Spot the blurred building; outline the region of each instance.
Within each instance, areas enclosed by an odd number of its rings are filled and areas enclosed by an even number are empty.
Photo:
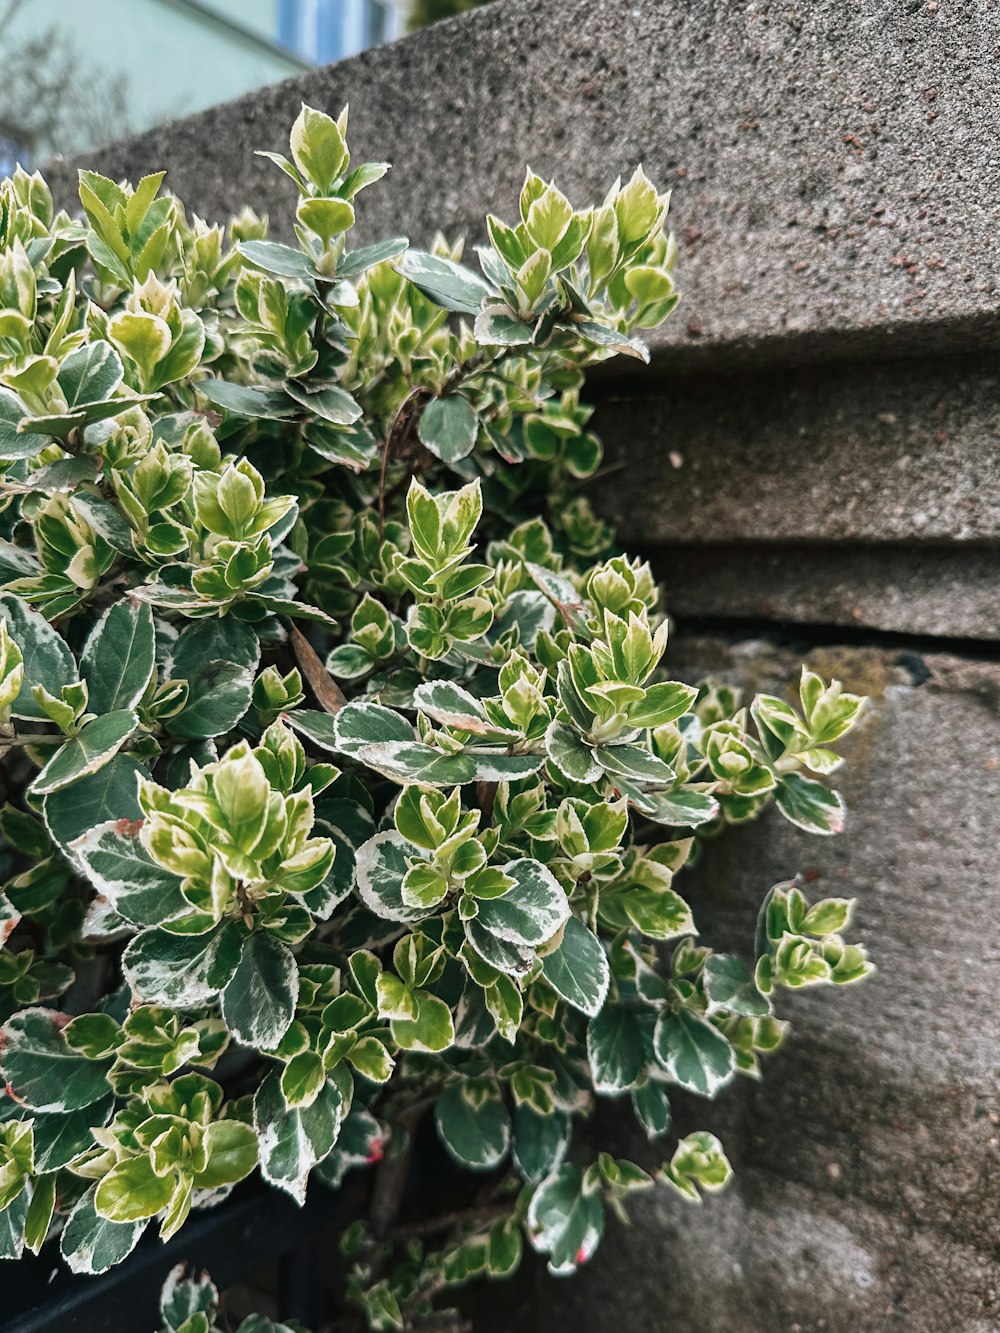
[[[192,112],[393,38],[404,32],[408,0],[0,0],[0,177],[18,161],[32,166],[57,153],[69,154]]]

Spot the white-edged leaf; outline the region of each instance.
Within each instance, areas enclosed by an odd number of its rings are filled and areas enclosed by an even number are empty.
[[[257,1048],[273,1048],[281,1040],[293,1020],[299,987],[298,966],[290,948],[263,930],[257,930],[245,939],[238,964],[222,993],[222,1016],[233,1036],[245,1045]]]
[[[60,1250],[69,1268],[74,1274],[97,1275],[105,1272],[126,1258],[133,1250],[148,1224],[146,1220],[127,1223],[112,1222],[98,1215],[93,1203],[95,1190],[91,1188],[75,1205],[60,1239]]]
[[[152,610],[147,604],[125,600],[111,605],[97,623],[88,640],[81,659],[81,673],[88,686],[88,710],[97,714],[132,708],[140,701],[151,678],[155,663],[155,639]]]
[[[605,951],[596,936],[574,915],[566,923],[559,948],[543,956],[542,962],[545,978],[561,997],[576,1008],[591,1017],[599,1012],[607,996],[610,980],[610,969]]]
[[[78,678],[77,668],[71,651],[57,631],[38,613],[13,594],[0,592],[0,613],[6,621],[9,633],[20,649],[23,657],[23,681],[21,690],[12,707],[12,715],[17,718],[38,721],[47,721],[46,715],[32,695],[32,687],[39,684],[58,699],[64,686],[75,682]]]
[[[566,1163],[561,1166],[536,1188],[529,1206],[527,1224],[528,1237],[535,1249],[549,1256],[548,1269],[555,1276],[567,1275],[591,1257],[600,1242],[604,1225],[604,1210],[599,1184],[592,1179],[592,1173],[584,1173],[578,1165]]]
[[[402,884],[411,860],[423,859],[417,849],[406,841],[394,829],[376,834],[358,848],[355,858],[355,869],[358,893],[365,905],[377,916],[385,920],[413,923],[422,919],[428,914],[426,909],[413,907],[403,902]]]
[[[500,1164],[509,1151],[511,1132],[510,1117],[497,1088],[478,1080],[468,1080],[447,1087],[435,1105],[435,1122],[440,1140],[451,1156],[463,1166],[476,1171],[492,1170]]]
[[[304,1203],[309,1172],[329,1154],[337,1141],[345,1108],[341,1094],[335,1085],[327,1080],[311,1105],[290,1110],[285,1106],[277,1073],[271,1073],[259,1086],[254,1099],[254,1124],[259,1140],[261,1173],[266,1180],[289,1193],[300,1204]]]
[[[777,807],[789,822],[811,833],[827,836],[842,832],[846,819],[846,807],[840,794],[807,777],[790,772],[779,779],[775,799]]]
[[[31,789],[36,796],[49,794],[97,771],[111,760],[121,747],[138,728],[139,722],[137,715],[129,709],[122,709],[96,717],[60,748],[33,782]]]
[[[436,304],[447,310],[468,315],[477,315],[484,299],[493,295],[493,289],[472,271],[448,259],[421,251],[410,249],[395,262],[395,268]]]
[[[214,1000],[233,975],[241,957],[241,938],[238,930],[229,922],[204,935],[175,935],[156,928],[144,930],[129,943],[122,958],[122,968],[136,998],[143,1001],[187,1008],[203,1005]]]
[[[625,1004],[609,1003],[590,1022],[587,1033],[587,1051],[595,1087],[598,1092],[613,1094],[623,1092],[636,1082],[645,1063],[645,1053],[641,1030],[634,1010]]]
[[[97,893],[107,899],[115,911],[128,922],[140,927],[156,926],[192,909],[181,891],[182,879],[153,862],[141,843],[136,827],[123,819],[99,825],[89,830],[71,844],[72,854],[81,863]]]
[[[656,1058],[671,1080],[687,1090],[711,1098],[730,1081],[735,1072],[736,1064],[733,1048],[725,1036],[711,1023],[684,1008],[676,1013],[664,1012],[659,1015],[654,1033],[653,1046]]]
[[[603,778],[603,769],[596,761],[593,748],[587,745],[578,734],[562,721],[554,719],[546,733],[546,748],[549,759],[562,775],[570,781],[579,784],[594,784]]]
[[[460,394],[431,399],[422,413],[418,427],[418,434],[421,441],[430,452],[446,463],[453,463],[467,456],[474,449],[479,429],[479,418],[469,401]]]
[[[51,1009],[33,1007],[18,1011],[5,1023],[0,1051],[0,1068],[5,1082],[16,1100],[34,1110],[45,1113],[73,1111],[90,1105],[106,1097],[109,1091],[106,1075],[111,1061],[92,1061],[69,1047],[63,1035],[61,1017]]]

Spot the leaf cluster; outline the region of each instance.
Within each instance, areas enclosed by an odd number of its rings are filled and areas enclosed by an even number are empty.
[[[7,802],[0,815],[0,1255],[14,1259],[54,1235],[74,1272],[99,1273],[125,1258],[151,1224],[165,1239],[255,1171],[301,1203],[312,1180],[336,1187],[348,1169],[384,1160],[396,1171],[423,1110],[456,1163],[494,1178],[493,1199],[431,1250],[354,1228],[343,1239],[353,1264],[348,1293],[376,1329],[416,1326],[448,1287],[516,1269],[525,1239],[562,1275],[592,1257],[608,1210],[657,1179],[691,1200],[726,1183],[730,1167],[713,1136],[673,1131],[672,1090],[712,1097],[780,1044],[779,989],[856,981],[871,968],[861,947],[845,941],[852,903],[839,897],[810,905],[797,882],[772,888],[743,957],[705,945],[682,882],[702,840],[768,809],[816,835],[840,831],[845,806],[826,781],[864,701],[804,670],[797,701],[672,680],[663,668],[668,626],[648,564],[621,553],[580,486],[602,459],[581,393],[585,370],[615,354],[646,357],[637,333],[667,317],[677,301],[665,197],[638,171],[585,210],[529,171],[513,224],[490,216],[477,272],[444,237],[422,252],[401,239],[350,249],[355,214],[387,165],[351,162],[346,121],[303,106],[285,155],[269,154],[298,194],[294,242],[274,240],[249,210],[222,227],[188,216],[155,173],[133,187],[81,172],[82,222],[55,211],[45,182],[22,172],[0,185],[0,736]],[[576,1129],[604,1097],[624,1099],[651,1141],[649,1169],[592,1151]],[[167,1290],[163,1320],[186,1333],[213,1327],[211,1287],[176,1281]]]

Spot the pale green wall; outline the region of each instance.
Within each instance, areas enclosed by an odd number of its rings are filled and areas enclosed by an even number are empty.
[[[78,60],[78,77],[86,81],[126,80],[127,132],[136,132],[169,118],[187,114],[289,76],[306,67],[297,57],[244,34],[200,11],[213,7],[252,33],[273,30],[275,0],[203,0],[202,5],[189,5],[180,0],[26,0],[0,35],[4,60],[9,60],[25,37],[56,28],[72,42]],[[66,154],[90,146],[84,142],[61,142],[57,148]],[[4,119],[3,88],[0,84],[0,120]]]

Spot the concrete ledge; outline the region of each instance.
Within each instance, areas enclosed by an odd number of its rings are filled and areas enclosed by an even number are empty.
[[[734,543],[671,544],[651,551],[654,571],[665,587],[665,603],[669,612],[687,626],[708,623],[736,630],[740,624],[770,625],[792,639],[815,641],[820,636],[867,634],[868,639],[885,635],[975,641],[992,655],[998,631],[997,599],[1000,586],[1000,546],[926,545],[911,543],[851,545],[759,541]],[[977,645],[968,641],[964,646],[971,652]]]
[[[86,164],[117,177],[167,167],[170,184],[196,212],[215,219],[251,201],[287,230],[293,199],[280,172],[251,154],[256,147],[282,148],[301,99],[334,111],[351,101],[354,153],[393,161],[391,183],[365,194],[361,229],[365,236],[406,231],[421,243],[439,226],[475,237],[488,207],[511,215],[525,163],[556,176],[580,203],[599,197],[615,176],[641,160],[654,180],[674,188],[673,224],[681,246],[682,309],[657,338],[657,347],[706,355],[794,347],[796,357],[828,357],[832,340],[843,354],[864,356],[1000,342],[1000,249],[995,201],[1000,195],[1000,158],[987,147],[996,140],[1000,107],[994,94],[1000,17],[995,0],[845,6],[837,0],[752,0],[505,0],[476,14],[88,155]],[[75,197],[75,171],[69,163],[49,170],[62,201]]]
[[[650,397],[604,389],[594,425],[606,443],[606,467],[615,484],[597,487],[625,542],[647,546],[669,542],[991,543],[1000,540],[1000,459],[996,447],[1000,384],[993,359],[952,358],[921,362],[856,363],[733,374],[663,376]]]

